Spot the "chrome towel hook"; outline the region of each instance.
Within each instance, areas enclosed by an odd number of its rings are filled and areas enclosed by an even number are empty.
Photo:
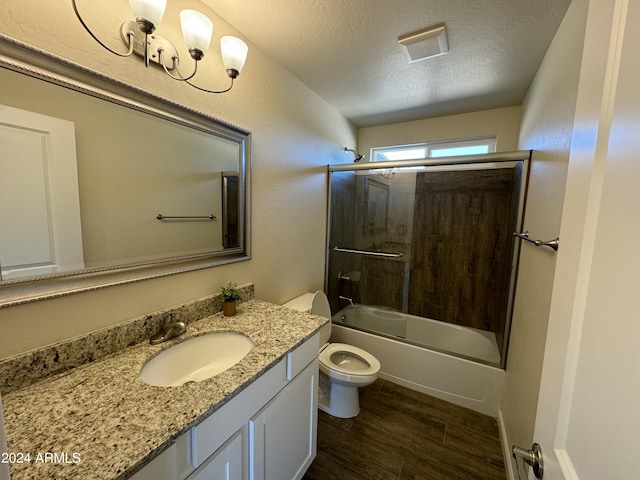
[[[557,251],[559,246],[559,237],[555,237],[554,239],[547,241],[536,240],[528,237],[530,232],[526,231],[522,233],[513,232],[513,236],[514,236],[533,244],[536,246],[546,246],[551,248],[555,251]]]

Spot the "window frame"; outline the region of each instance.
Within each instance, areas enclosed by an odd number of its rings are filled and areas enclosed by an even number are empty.
[[[477,137],[475,138],[469,138],[439,141],[400,145],[395,145],[371,148],[370,154],[371,162],[392,161],[419,160],[433,158],[440,158],[446,156],[454,156],[471,155],[468,153],[460,153],[452,155],[442,155],[432,156],[432,151],[445,150],[452,150],[460,148],[479,146],[487,146],[487,151],[478,154],[496,153],[496,137]],[[402,158],[398,157],[394,158],[378,158],[378,155],[383,155],[386,153],[392,153],[415,150],[419,150],[424,148],[424,155],[418,155]]]

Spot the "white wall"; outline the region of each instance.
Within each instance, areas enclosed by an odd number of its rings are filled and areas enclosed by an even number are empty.
[[[573,0],[589,4],[574,130],[560,234],[568,246],[558,256],[550,312],[534,437],[545,449],[545,478],[622,479],[638,478],[638,439],[640,387],[638,345],[640,335],[638,281],[640,254],[637,244],[640,228],[636,210],[640,202],[640,165],[638,161],[640,112],[638,45],[640,41],[640,32],[636,27],[640,14],[640,2],[623,0]]]
[[[253,210],[252,259],[246,262],[91,292],[0,310],[0,359],[216,292],[222,284],[232,281],[240,283],[255,282],[256,298],[281,303],[305,291],[323,287],[326,210],[326,164],[348,162],[342,148],[356,143],[356,129],[332,107],[284,69],[261,53],[258,46],[251,44],[246,66],[231,92],[220,95],[204,94],[168,78],[157,68],[146,69],[139,58],[119,58],[105,51],[92,40],[75,19],[70,2],[55,2],[0,0],[0,32],[147,90],[249,130],[253,133],[253,156],[252,205]],[[179,30],[178,9],[195,8],[209,15],[215,23],[214,40],[201,68],[204,86],[221,89],[228,81],[220,62],[216,46],[223,34],[241,35],[196,0],[168,2],[165,18],[157,31],[179,45],[183,44]],[[128,1],[115,0],[108,2],[79,1],[78,5],[86,19],[113,49],[124,49],[119,37],[119,24],[130,17]]]
[[[587,1],[573,1],[549,49],[523,104],[519,148],[534,150],[524,224],[524,229],[529,231],[533,237],[545,240],[554,238],[559,232],[573,127],[586,21]],[[501,408],[502,421],[507,435],[506,447],[516,444],[528,448],[533,443],[533,434],[556,259],[553,250],[522,244],[508,355],[505,386]],[[560,250],[564,246],[561,237]]]
[[[466,138],[496,136],[496,151],[512,151],[517,150],[521,113],[521,106],[511,107],[412,121],[365,128],[360,129],[358,136],[358,152],[366,155],[365,161],[370,160],[370,148],[379,147]],[[353,155],[349,158],[353,162]]]

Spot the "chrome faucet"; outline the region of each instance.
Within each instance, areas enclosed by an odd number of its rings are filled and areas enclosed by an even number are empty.
[[[185,333],[186,329],[186,324],[181,321],[174,321],[174,313],[170,313],[164,318],[166,327],[158,333],[154,335],[150,338],[150,345],[156,345],[169,340],[177,337]],[[168,319],[168,323],[165,321]]]

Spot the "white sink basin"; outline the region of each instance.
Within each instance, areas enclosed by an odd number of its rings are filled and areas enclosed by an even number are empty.
[[[190,339],[161,352],[147,363],[140,372],[140,378],[148,384],[155,386],[179,386],[190,381],[200,381],[214,376],[232,367],[245,357],[251,348],[252,344],[249,338],[241,334],[224,332],[207,334]]]

